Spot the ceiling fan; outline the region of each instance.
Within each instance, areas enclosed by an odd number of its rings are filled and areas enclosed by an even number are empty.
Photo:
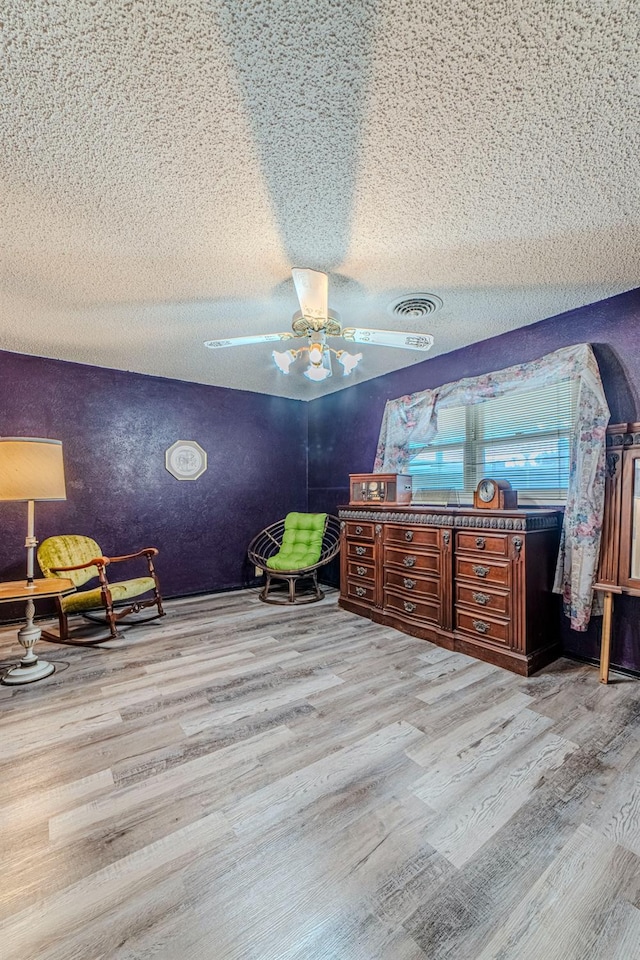
[[[205,341],[205,346],[212,349],[289,340],[307,337],[307,346],[271,353],[278,370],[288,375],[291,366],[301,354],[308,353],[309,365],[303,374],[309,379],[318,382],[332,376],[331,357],[332,352],[342,367],[345,376],[350,374],[362,358],[362,353],[352,354],[343,349],[337,350],[326,345],[326,337],[339,337],[350,343],[361,343],[405,349],[428,351],[434,343],[432,335],[364,328],[344,327],[328,311],[328,277],[326,273],[306,268],[292,268],[292,275],[301,310],[294,315],[291,332],[255,335],[218,340]]]

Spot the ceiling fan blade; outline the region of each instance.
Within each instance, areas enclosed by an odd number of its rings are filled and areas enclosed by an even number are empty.
[[[292,268],[292,275],[301,310],[302,316],[306,318],[326,320],[328,316],[328,274],[307,268]]]
[[[343,339],[357,343],[366,343],[383,346],[412,350],[428,351],[433,345],[434,339],[430,334],[423,334],[364,328],[345,328],[342,332]]]
[[[293,334],[288,332],[283,333],[265,334],[248,336],[205,341],[204,344],[207,348],[216,349],[227,347],[282,341],[285,340],[293,339]]]

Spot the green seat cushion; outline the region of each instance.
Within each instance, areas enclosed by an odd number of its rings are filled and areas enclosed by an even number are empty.
[[[267,565],[270,569],[277,570],[294,571],[313,566],[320,559],[327,514],[323,513],[312,514],[292,512],[285,519],[284,535],[279,551],[267,560]]]
[[[108,584],[111,594],[114,603],[134,598],[155,588],[153,577],[142,577],[120,582]],[[94,589],[80,592],[61,598],[62,608],[66,614],[70,614],[103,607],[101,588]]]

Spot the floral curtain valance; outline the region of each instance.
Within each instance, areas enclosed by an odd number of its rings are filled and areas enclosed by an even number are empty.
[[[580,344],[558,350],[532,362],[517,365],[479,377],[469,378],[386,402],[374,468],[374,472],[402,472],[406,470],[411,456],[409,446],[411,442],[429,443],[436,436],[438,411],[448,407],[475,404],[519,390],[534,390],[562,380],[571,379],[577,382],[577,414],[563,527],[553,591],[562,593],[565,612],[575,630],[586,630],[591,614],[594,580],[596,575],[604,506],[605,459],[606,429],[610,415],[595,357],[590,344]]]

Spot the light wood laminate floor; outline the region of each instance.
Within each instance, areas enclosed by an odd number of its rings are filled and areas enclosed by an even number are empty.
[[[599,685],[596,668],[561,660],[529,680],[340,611],[334,593],[319,604],[284,609],[262,604],[253,590],[168,603],[166,619],[131,630],[105,648],[72,648],[40,642],[37,651],[58,665],[53,677],[19,688],[0,687],[2,836],[0,954],[4,960],[439,960],[631,960],[640,957],[640,683],[613,673],[611,686]],[[13,627],[0,630],[0,655],[4,666],[20,655]]]

